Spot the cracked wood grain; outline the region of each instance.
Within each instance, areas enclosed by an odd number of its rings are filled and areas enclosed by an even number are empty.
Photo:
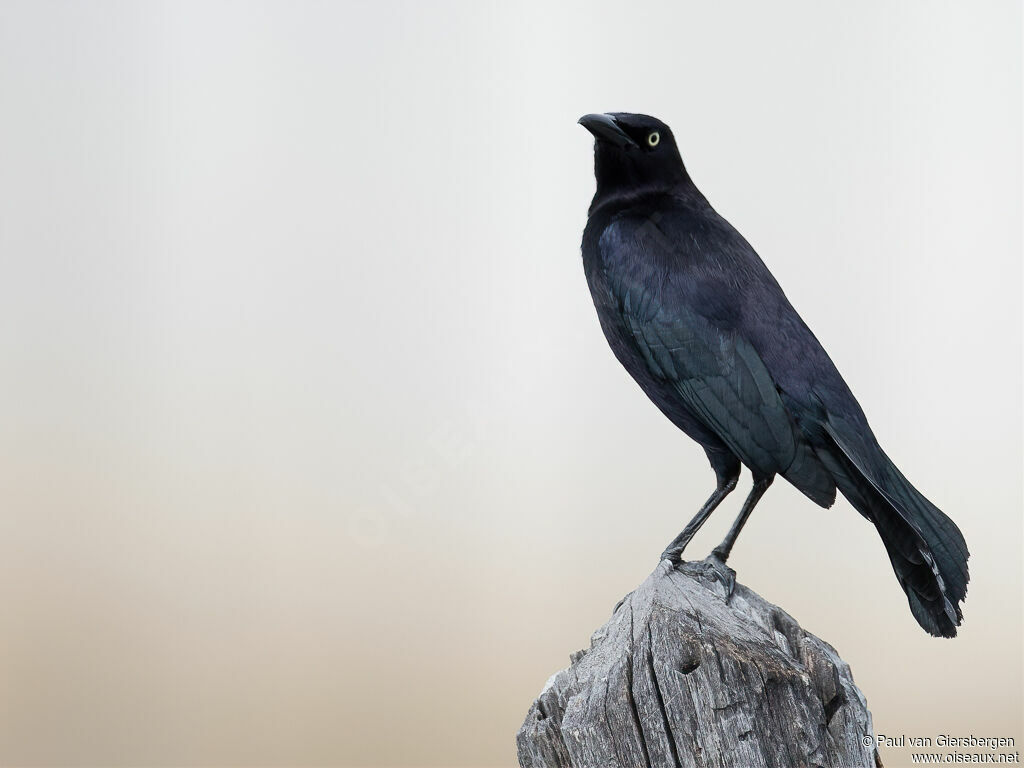
[[[671,568],[667,560],[617,605],[610,620],[593,634],[590,648],[571,655],[571,665],[551,678],[531,707],[516,739],[521,768],[793,768],[800,766],[827,768],[880,768],[876,749],[862,746],[865,736],[874,736],[870,713],[849,669],[831,646],[802,629],[792,617],[740,584],[727,603],[724,588],[699,561]]]

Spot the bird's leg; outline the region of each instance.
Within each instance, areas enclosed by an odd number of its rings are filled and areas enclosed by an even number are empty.
[[[728,558],[735,541],[757,503],[774,480],[774,476],[755,479],[753,486],[745,501],[737,518],[725,538],[711,553],[714,557],[724,564]]]
[[[774,477],[770,476],[766,478],[755,479],[753,487],[745,500],[738,516],[725,538],[704,561],[714,571],[716,576],[724,585],[726,589],[726,601],[730,599],[735,588],[735,571],[727,566],[726,561],[739,534],[754,508],[773,481]]]
[[[675,538],[662,554],[660,560],[667,559],[675,565],[680,561],[681,555],[688,543],[723,499],[737,486],[738,473],[728,477],[719,477],[718,484],[715,490],[695,516]]]

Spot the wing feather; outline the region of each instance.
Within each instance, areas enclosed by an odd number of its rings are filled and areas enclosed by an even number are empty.
[[[783,475],[818,504],[829,506],[834,500],[836,487],[826,469],[804,442],[800,427],[784,403],[774,379],[755,347],[721,313],[743,305],[743,296],[721,296],[722,285],[738,286],[740,281],[713,279],[715,265],[707,265],[705,256],[684,251],[693,238],[650,238],[650,222],[620,221],[609,226],[599,242],[611,303],[615,306],[635,348],[653,377],[669,383],[683,406],[758,476]]]

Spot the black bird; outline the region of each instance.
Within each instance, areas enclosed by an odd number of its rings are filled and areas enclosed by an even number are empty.
[[[647,115],[614,113],[585,115],[578,121],[594,135],[596,188],[582,242],[584,269],[603,331],[616,357],[647,395],[674,424],[703,447],[717,478],[717,487],[693,519],[666,549],[662,557],[678,562],[687,543],[725,497],[736,487],[742,463],[753,473],[753,487],[727,537],[710,555],[720,572],[750,512],[778,474],[822,507],[831,507],[838,489],[877,529],[917,622],[932,635],[954,637],[960,623],[968,578],[966,542],[955,524],[911,485],[878,444],[860,406],[827,353],[787,299],[776,280],[747,241],[713,209],[688,176],[669,126]]]

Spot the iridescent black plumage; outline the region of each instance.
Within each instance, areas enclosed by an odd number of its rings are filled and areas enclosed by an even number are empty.
[[[821,345],[790,304],[775,279],[746,240],[710,206],[686,173],[670,128],[652,117],[619,113],[586,116],[579,121],[594,133],[596,189],[583,239],[584,267],[602,328],[615,356],[669,419],[704,448],[718,479],[718,488],[695,518],[665,552],[677,558],[694,532],[735,485],[742,463],[750,469],[756,483],[740,517],[716,554],[723,563],[748,514],[776,475],[781,475],[819,505],[830,507],[838,489],[878,530],[916,620],[931,634],[952,637],[962,618],[959,603],[966,597],[968,551],[960,529],[906,480],[878,444],[857,401]]]

